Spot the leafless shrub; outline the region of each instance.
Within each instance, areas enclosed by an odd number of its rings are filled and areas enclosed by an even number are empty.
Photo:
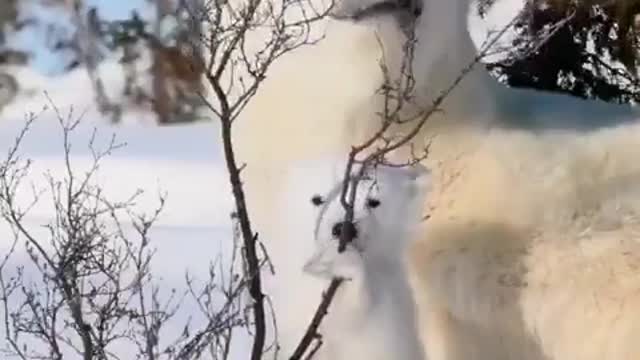
[[[207,54],[205,76],[214,96],[203,98],[209,110],[220,120],[223,149],[235,203],[235,213],[243,246],[243,253],[246,259],[245,274],[249,281],[249,291],[253,304],[251,315],[254,327],[251,360],[258,360],[264,355],[267,329],[267,314],[264,303],[269,301],[263,292],[260,271],[266,255],[251,224],[240,174],[242,170],[235,157],[233,142],[233,123],[253,97],[266,77],[269,69],[276,60],[300,47],[315,44],[322,37],[314,33],[313,24],[325,18],[334,5],[331,1],[318,10],[310,0],[213,0],[206,3],[201,13],[194,12],[190,14],[203,19],[206,31],[202,38]]]
[[[254,322],[246,316],[249,305],[244,295],[250,283],[239,268],[242,259],[238,240],[234,239],[229,259],[223,259],[223,253],[210,264],[208,277],[197,279],[187,273],[185,289],[180,290],[171,288],[159,281],[152,268],[152,260],[156,251],[151,230],[165,204],[165,194],[159,194],[159,206],[149,215],[137,213],[134,208],[143,191],[135,192],[122,201],[111,201],[96,181],[101,161],[123,146],[113,136],[105,146],[98,146],[98,137],[95,129],[87,143],[92,158],[85,172],[77,170],[71,151],[71,137],[80,124],[80,118],[64,115],[53,105],[62,133],[64,176],[57,177],[50,173],[45,174],[46,188],[29,188],[27,181],[31,173],[32,161],[20,157],[20,146],[35,121],[35,116],[30,117],[0,165],[0,217],[9,225],[13,235],[8,252],[0,260],[0,311],[5,345],[0,347],[1,356],[22,359],[61,359],[65,358],[100,359],[228,359],[233,335],[241,329],[248,329]],[[38,230],[28,219],[29,210],[48,199],[54,217]],[[186,300],[195,304],[196,313],[184,324],[177,317],[185,312]],[[174,338],[167,338],[166,331],[170,325],[182,327],[182,332]],[[17,199],[31,189],[33,199],[27,203]]]

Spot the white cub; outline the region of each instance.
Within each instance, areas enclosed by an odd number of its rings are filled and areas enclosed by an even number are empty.
[[[318,277],[329,279],[336,277],[345,279],[338,291],[321,329],[323,344],[318,355],[323,359],[370,359],[389,360],[393,359],[414,360],[426,359],[419,339],[413,299],[406,271],[405,253],[415,228],[422,218],[422,203],[431,186],[431,174],[425,167],[417,166],[406,168],[379,166],[358,183],[353,223],[344,223],[345,211],[340,202],[342,183],[338,183],[326,195],[315,195],[311,200],[319,209],[315,232],[316,251],[304,266],[306,272]],[[339,240],[343,231],[349,231],[352,239],[343,253],[338,252]]]

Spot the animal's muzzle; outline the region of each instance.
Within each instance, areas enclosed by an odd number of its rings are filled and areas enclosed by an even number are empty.
[[[342,221],[333,225],[332,230],[332,237],[338,240],[342,239],[344,235],[346,240],[350,242],[358,237],[358,230],[356,226],[351,222],[346,221]]]

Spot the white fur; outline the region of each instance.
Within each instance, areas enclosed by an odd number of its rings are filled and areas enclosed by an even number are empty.
[[[415,144],[431,142],[430,155],[423,163],[433,171],[433,195],[424,200],[432,218],[409,252],[412,280],[425,345],[431,360],[486,360],[599,359],[639,360],[640,348],[636,339],[640,331],[640,221],[640,127],[637,112],[630,107],[576,99],[561,95],[506,88],[494,81],[481,66],[474,67],[416,139]],[[300,160],[341,152],[375,129],[378,99],[369,97],[380,80],[377,64],[380,54],[375,37],[366,31],[371,25],[339,23],[320,46],[292,57],[291,63],[276,71],[243,120],[247,130],[238,140],[241,157],[249,163],[245,172],[253,214],[269,242],[273,216],[272,207],[290,165]],[[418,40],[414,74],[425,103],[449,83],[476,53],[465,25],[469,0],[424,0],[424,11],[416,29]],[[383,36],[386,57],[392,57],[402,39],[388,18],[373,21]]]
[[[344,210],[341,205],[339,192],[334,191],[327,195],[318,216],[316,238],[316,251],[305,265],[305,270],[316,276],[328,279],[339,277],[346,279],[339,288],[321,329],[323,344],[318,359],[341,359],[420,360],[425,357],[418,335],[413,299],[405,267],[405,252],[416,224],[420,221],[422,202],[430,184],[430,174],[424,169],[403,169],[380,167],[370,179],[362,180],[358,185],[357,203],[354,207],[354,223],[357,229],[357,235],[342,253],[338,252],[338,239],[332,232],[333,226],[344,221]],[[367,200],[372,198],[381,202],[376,208],[367,207]],[[333,190],[338,190],[343,182],[339,182]]]

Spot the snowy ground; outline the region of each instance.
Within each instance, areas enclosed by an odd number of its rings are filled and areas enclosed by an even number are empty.
[[[38,113],[38,118],[21,147],[21,154],[35,161],[29,179],[39,186],[44,186],[44,171],[62,175],[63,167],[61,131],[53,111],[41,109],[49,102],[43,90],[65,114],[73,107],[75,116],[85,112],[83,124],[73,135],[73,165],[81,169],[89,164],[91,160],[86,141],[95,125],[98,129],[99,139],[105,141],[113,134],[128,145],[104,160],[99,176],[107,194],[115,200],[124,198],[140,187],[148,193],[138,205],[141,211],[151,211],[157,204],[157,190],[168,192],[167,207],[153,231],[153,240],[158,250],[153,269],[168,288],[184,284],[184,271],[188,270],[197,276],[205,276],[209,262],[222,252],[231,238],[229,214],[232,202],[218,142],[218,129],[215,123],[201,123],[196,125],[159,128],[150,124],[149,116],[142,111],[125,114],[126,126],[115,128],[101,120],[93,105],[91,92],[86,73],[80,69],[64,76],[47,77],[23,69],[18,76],[27,92],[0,113],[0,156],[4,156],[29,112]],[[311,228],[311,210],[305,196],[323,186],[322,182],[338,175],[333,164],[307,164],[307,168],[293,172],[291,190],[285,202],[300,209],[287,220],[298,225],[288,235],[299,239],[310,239],[305,235]],[[476,41],[481,42],[488,28],[507,23],[521,2],[517,0],[501,2],[485,23],[472,19]],[[49,204],[44,202],[32,209],[25,221],[35,228],[51,219],[52,212]],[[305,282],[295,273],[286,278],[302,285],[296,290],[311,297],[306,312],[315,306],[319,283]],[[107,63],[101,68],[109,89],[119,89],[122,83],[119,70],[115,63]],[[291,257],[291,268],[298,268],[309,249],[303,241],[290,249],[297,255]],[[7,226],[0,222],[0,255],[6,252],[10,238]],[[25,260],[24,248],[19,248],[14,260],[18,262]],[[243,358],[249,347],[240,345],[237,358]],[[193,305],[182,316],[182,320],[194,311]],[[299,321],[305,320],[300,314],[290,314]],[[173,331],[180,330],[177,324]]]
[[[79,128],[72,133],[72,166],[79,174],[93,162],[86,142],[94,128],[98,131],[98,144],[105,144],[114,133],[118,140],[128,144],[102,161],[98,178],[108,197],[114,201],[123,200],[138,189],[145,189],[145,194],[137,203],[137,211],[151,213],[158,204],[157,193],[161,191],[168,194],[165,210],[154,227],[151,238],[157,250],[152,267],[154,274],[167,290],[184,288],[186,271],[200,280],[207,277],[209,264],[218,256],[228,254],[232,237],[230,217],[232,202],[222,156],[217,141],[217,127],[212,123],[162,128],[142,125],[133,125],[117,128],[90,121],[92,115],[89,111]],[[33,160],[30,175],[25,181],[27,188],[33,183],[38,189],[46,187],[44,173],[49,172],[55,177],[62,178],[65,174],[61,130],[53,110],[46,110],[40,114],[22,144],[20,152],[24,157]],[[323,163],[307,163],[292,173],[290,191],[283,203],[300,210],[293,213],[286,221],[297,226],[287,226],[287,236],[309,241],[313,210],[308,200],[310,192],[324,191],[327,181],[334,181],[341,172],[331,160]],[[296,254],[286,265],[286,271],[281,268],[280,282],[300,284],[295,291],[309,296],[306,301],[296,296],[293,303],[301,312],[295,313],[295,321],[291,322],[292,313],[286,312],[292,330],[304,325],[315,305],[322,287],[318,281],[306,280],[300,271],[303,261],[313,248],[304,241],[299,241],[288,249]],[[51,203],[44,197],[30,211],[24,222],[37,234],[45,235],[40,226],[49,222],[53,213]],[[23,116],[3,120],[0,132],[0,145],[3,156],[24,124]],[[185,308],[167,330],[165,335],[178,334],[189,315],[198,315],[194,303],[186,302]],[[0,256],[7,251],[12,238],[8,226],[0,221]],[[29,262],[21,245],[13,258],[12,266]],[[246,351],[251,347],[239,345],[236,349],[239,359],[247,358]],[[27,191],[18,198],[25,204],[31,199],[31,192]],[[270,282],[276,291],[290,291],[289,285],[284,288]],[[69,106],[62,106],[61,110],[66,114]],[[36,276],[32,269],[26,273],[30,276]],[[237,337],[237,342],[247,341],[242,337]],[[125,353],[130,348],[124,347],[119,350]],[[50,96],[56,101],[57,93]],[[18,104],[7,112],[14,111]]]
[[[128,144],[103,161],[97,178],[109,198],[115,201],[124,200],[138,189],[144,189],[145,193],[137,203],[136,210],[149,213],[158,205],[157,195],[160,191],[168,193],[166,207],[150,236],[157,250],[152,267],[154,274],[167,290],[184,288],[186,271],[201,279],[205,279],[210,262],[222,253],[228,253],[227,247],[231,239],[229,212],[231,208],[231,198],[216,139],[218,134],[213,123],[185,127],[163,128],[144,126],[129,126],[117,129],[106,125],[98,125],[98,143],[105,144],[115,132],[118,140]],[[24,182],[27,187],[32,183],[40,189],[46,186],[44,172],[51,172],[56,178],[62,178],[64,174],[62,131],[52,111],[48,110],[40,114],[23,142],[20,153],[34,161],[29,176]],[[93,162],[86,142],[96,124],[91,122],[90,113],[80,127],[72,134],[72,165],[79,173]],[[39,227],[52,219],[52,206],[45,196],[28,214],[25,223],[38,234],[43,234]],[[24,121],[4,119],[0,133],[0,146],[3,157]],[[169,333],[180,331],[182,322],[195,313],[195,306],[187,304],[186,311],[180,314],[173,326],[167,329]],[[11,239],[6,223],[2,222],[0,226],[0,255],[5,254]],[[14,257],[14,265],[28,263],[21,245]],[[32,195],[27,190],[20,199],[25,204]],[[238,346],[237,350],[242,351],[248,347]],[[53,99],[63,94],[54,92]]]

